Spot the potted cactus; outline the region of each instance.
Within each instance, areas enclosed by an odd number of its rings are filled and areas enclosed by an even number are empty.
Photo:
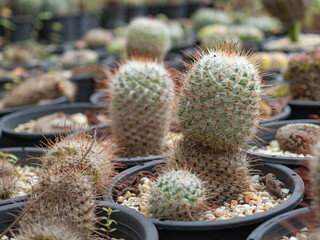
[[[297,53],[292,56],[290,60],[287,68],[284,74],[285,78],[290,84],[290,91],[292,95],[292,99],[289,103],[292,109],[292,112],[290,118],[293,119],[300,119],[309,118],[313,114],[320,114],[320,96],[318,92],[319,88],[317,71],[319,71],[319,67],[318,65],[320,58],[320,50],[311,50],[300,53]]]
[[[117,176],[114,183],[123,182],[127,188],[119,190],[125,195],[120,195],[120,201],[129,206],[130,200],[123,200],[128,194],[124,189],[137,195],[142,192],[142,198],[133,200],[145,202],[146,205],[141,204],[139,209],[153,219],[162,237],[166,239],[174,239],[178,236],[185,239],[194,239],[197,235],[203,239],[234,239],[234,235],[240,238],[246,237],[254,225],[277,213],[291,208],[301,200],[303,193],[303,184],[301,178],[291,181],[297,184],[291,189],[293,197],[271,210],[256,215],[222,221],[217,220],[217,216],[223,219],[233,218],[224,216],[224,211],[214,216],[210,215],[216,207],[223,206],[238,205],[246,192],[258,193],[252,188],[254,180],[251,175],[254,168],[250,165],[250,161],[243,150],[256,133],[260,120],[259,111],[262,93],[261,88],[261,76],[253,58],[248,55],[241,55],[236,45],[226,43],[222,46],[217,46],[207,52],[202,52],[199,58],[195,59],[184,76],[184,80],[180,94],[177,117],[182,135],[169,150],[167,166],[147,181],[143,171],[150,171],[160,163],[148,163],[144,166],[132,168],[124,172],[125,176]],[[294,173],[287,168],[275,170],[276,166],[267,165],[258,169],[265,175],[271,172],[283,181]],[[274,185],[289,187],[290,183],[282,184],[274,178]],[[281,194],[279,189],[270,194]],[[151,188],[139,185],[149,183]],[[227,231],[230,227],[233,231]]]

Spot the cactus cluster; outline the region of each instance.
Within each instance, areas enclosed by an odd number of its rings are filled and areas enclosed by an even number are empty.
[[[111,78],[109,110],[109,116],[112,122],[111,129],[113,134],[118,140],[118,146],[125,149],[123,155],[127,157],[138,156],[145,156],[159,154],[163,149],[165,142],[165,137],[170,125],[172,113],[171,113],[174,97],[174,85],[169,73],[161,63],[139,59],[129,60],[120,65],[119,68]]]
[[[180,95],[178,111],[178,117],[183,135],[183,139],[176,143],[175,148],[169,157],[170,161],[183,166],[188,166],[208,177],[209,186],[217,195],[213,198],[221,204],[225,201],[234,199],[244,191],[250,187],[250,171],[249,162],[242,150],[254,136],[260,121],[261,89],[261,77],[254,58],[240,53],[237,49],[237,45],[228,44],[218,46],[201,55],[194,63],[189,65],[189,69],[185,75],[185,80]]]
[[[284,75],[286,80],[290,83],[290,89],[293,99],[297,100],[316,101],[320,101],[320,77],[319,79],[320,71],[320,50],[317,49],[294,54],[290,59],[286,71]]]
[[[128,56],[142,56],[155,59],[162,60],[170,48],[171,45],[169,33],[167,26],[159,20],[141,17],[133,20],[129,25],[127,30],[126,43],[126,50]]]
[[[192,18],[193,18],[194,24],[194,28],[195,30],[199,30],[204,27],[208,25],[217,24],[221,24],[228,25],[232,23],[232,21],[230,17],[224,12],[220,10],[216,10],[211,8],[201,8],[195,12]]]
[[[199,219],[204,213],[206,197],[206,189],[201,179],[194,174],[186,170],[180,169],[178,170],[170,169],[163,172],[153,183],[150,192],[148,204],[147,206],[149,215],[154,218],[181,221],[191,221],[195,219]]]
[[[33,77],[13,86],[13,88],[4,95],[0,102],[0,106],[3,108],[7,108],[27,105],[40,103],[38,102],[42,101],[57,98],[63,96],[67,96],[71,100],[73,99],[75,92],[75,88],[73,84],[68,80],[58,74],[51,73],[47,73],[39,76]]]
[[[320,131],[320,127],[314,124],[300,123],[294,124],[288,124],[283,126],[278,129],[276,135],[276,139],[278,143],[281,150],[301,154],[313,154],[313,146],[318,142]]]

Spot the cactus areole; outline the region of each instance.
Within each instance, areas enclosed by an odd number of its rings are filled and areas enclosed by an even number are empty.
[[[182,130],[185,136],[196,142],[202,143],[202,145],[214,147],[217,150],[232,149],[236,149],[242,146],[252,138],[256,132],[260,120],[259,115],[259,107],[261,103],[261,78],[258,67],[254,60],[254,57],[243,54],[237,50],[237,44],[225,44],[222,46],[218,46],[214,48],[218,50],[209,49],[208,53],[202,53],[200,57],[189,67],[181,94],[180,98],[178,114],[181,124]]]

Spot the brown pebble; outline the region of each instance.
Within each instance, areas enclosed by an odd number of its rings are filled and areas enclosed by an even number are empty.
[[[233,207],[238,205],[238,202],[236,200],[232,200],[230,204],[230,208],[234,208]]]
[[[247,196],[244,197],[244,201],[247,205],[249,203],[251,199]]]

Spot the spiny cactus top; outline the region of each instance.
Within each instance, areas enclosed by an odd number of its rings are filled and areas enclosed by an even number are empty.
[[[126,149],[124,155],[129,156],[146,156],[150,154],[159,154],[158,150],[162,150],[165,142],[165,137],[170,125],[172,113],[171,111],[174,98],[174,85],[170,75],[162,64],[143,60],[131,60],[122,64],[111,80],[109,114],[112,124],[112,133],[118,140],[119,147]]]
[[[207,146],[211,146],[221,150],[230,148],[236,149],[249,141],[255,133],[260,120],[259,115],[259,108],[261,100],[261,78],[258,68],[254,62],[254,58],[243,55],[236,50],[237,45],[225,44],[224,48],[217,46],[218,51],[209,50],[209,53],[202,53],[200,57],[189,67],[184,84],[182,88],[179,104],[178,116],[181,122],[182,130],[186,137]]]
[[[160,60],[164,58],[171,45],[169,32],[167,26],[159,20],[147,18],[137,18],[131,22],[128,28],[127,32],[127,36],[126,49],[129,56],[135,55],[148,57],[149,58],[160,59]]]
[[[161,219],[188,221],[193,220],[201,215],[201,211],[204,207],[205,195],[205,188],[203,183],[196,175],[185,170],[168,170],[161,174],[153,184],[151,188],[151,192],[149,197],[148,210],[150,216]]]

